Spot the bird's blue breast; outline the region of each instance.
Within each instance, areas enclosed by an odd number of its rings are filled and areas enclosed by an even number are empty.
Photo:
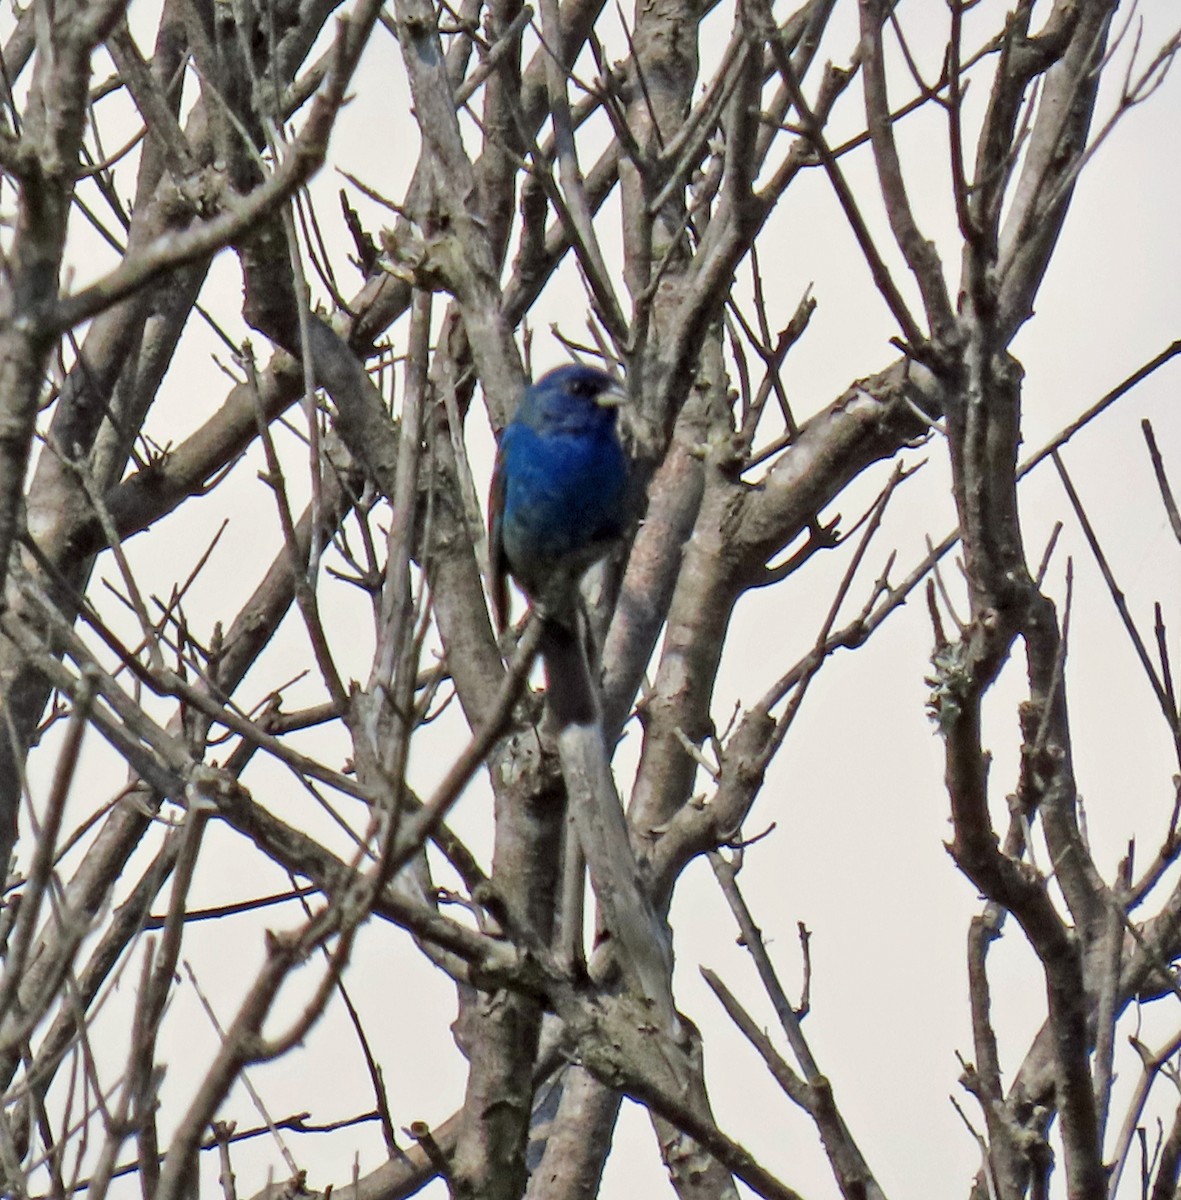
[[[505,551],[514,571],[527,578],[571,556],[592,560],[606,542],[621,536],[625,523],[626,460],[612,426],[605,421],[599,430],[543,435],[528,425],[513,423],[505,430],[500,449],[503,461],[505,494],[502,531]]]

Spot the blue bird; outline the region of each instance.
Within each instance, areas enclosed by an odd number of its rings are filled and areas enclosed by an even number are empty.
[[[492,572],[491,597],[498,631],[506,627],[508,615],[507,576],[511,575],[541,614],[552,622],[573,625],[581,576],[623,533],[626,525],[628,464],[617,433],[617,409],[623,398],[619,384],[603,371],[581,364],[568,364],[550,371],[526,390],[511,422],[505,428],[499,444],[489,503],[489,531]]]

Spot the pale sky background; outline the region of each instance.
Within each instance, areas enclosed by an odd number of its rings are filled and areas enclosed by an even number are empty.
[[[976,1105],[958,1086],[957,1049],[971,1059],[964,958],[967,923],[981,906],[942,848],[949,832],[941,745],[924,711],[931,633],[920,591],[861,651],[840,655],[818,676],[745,830],[778,829],[749,852],[741,881],[790,994],[799,993],[798,920],[812,930],[812,1010],[803,1027],[847,1121],[888,1196],[966,1196],[978,1150],[947,1098],[953,1092],[974,1121]],[[1031,450],[1181,333],[1180,73],[1146,104],[1129,115],[1086,169],[1036,312],[1014,347],[1026,369],[1025,440]],[[1061,604],[1066,556],[1074,555],[1076,585],[1067,676],[1078,778],[1096,858],[1108,878],[1132,835],[1145,862],[1167,824],[1176,767],[1163,723],[1052,471],[1044,466],[1022,486],[1028,554],[1035,563],[1055,519],[1067,522],[1046,586]],[[708,1080],[719,1124],[809,1200],[838,1196],[811,1123],[784,1099],[700,980],[698,966],[713,967],[768,1028],[774,1020],[707,864],[685,871],[672,912],[678,950],[677,1003],[705,1031]],[[772,319],[784,323],[809,283],[820,302],[807,335],[789,358],[783,376],[799,417],[822,408],[851,383],[892,361],[892,325],[823,176],[816,171],[792,189],[761,240]],[[1171,363],[1070,444],[1064,456],[1143,631],[1150,634],[1152,600],[1162,600],[1176,650],[1181,557],[1156,494],[1138,422],[1149,416],[1177,487],[1181,487],[1180,367]],[[399,931],[375,921],[363,932],[346,982],[384,1069],[396,1125],[442,1121],[461,1104],[465,1065],[450,1039],[455,992]],[[163,594],[192,567],[224,511],[232,522],[186,610],[199,626],[230,619],[279,545],[274,504],[250,456],[208,500],[191,502],[128,549],[145,591]],[[713,708],[720,727],[811,646],[847,557],[840,550],[781,585],[748,597],[733,623]],[[418,143],[394,40],[377,28],[332,146],[331,161],[398,199],[414,165]],[[344,1118],[372,1107],[362,1059],[341,1005],[335,1002],[300,1052],[250,1074],[275,1119],[309,1108],[315,1122]],[[890,549],[898,548],[895,580],[955,524],[943,443],[936,438],[909,457],[929,462],[897,495],[846,606],[846,620],[860,608]],[[227,1024],[262,955],[261,928],[298,920],[296,905],[257,916],[190,926],[183,949],[219,1017]],[[921,225],[940,244],[952,278],[958,266],[942,119],[935,110],[906,119],[898,134]],[[993,1006],[1006,1071],[1016,1069],[1045,1008],[1040,969],[1013,926],[990,953]],[[188,339],[149,427],[159,442],[178,442],[219,406],[229,383],[208,358],[225,351],[204,334]],[[162,1039],[164,1114],[182,1109],[216,1042],[187,978],[177,989]],[[287,881],[214,823],[191,898],[195,906],[218,904],[281,890]],[[626,1104],[601,1193],[610,1200],[671,1194],[645,1114]],[[326,1136],[287,1139],[312,1186],[347,1182],[355,1154],[362,1174],[385,1158],[373,1123]],[[1009,669],[988,703],[996,821],[1016,778],[1018,670]],[[344,674],[366,678],[371,620],[358,592],[326,583],[323,600]],[[547,330],[552,318],[577,338],[584,304],[571,271],[531,316],[538,369],[565,357]],[[282,771],[259,761],[244,780],[262,804],[312,831],[329,827]],[[126,776],[117,758],[92,736],[69,815],[78,822]],[[243,694],[260,698],[305,665],[303,630],[290,619]],[[911,0],[899,9],[924,64],[937,75],[947,10],[935,0]],[[455,718],[415,746],[411,782],[427,790],[462,742]],[[214,264],[203,298],[241,339],[239,269],[229,254]],[[269,1138],[234,1148],[241,1195],[286,1169]],[[452,822],[475,849],[487,848],[491,818],[485,787],[472,786]],[[327,237],[347,246],[336,212],[341,177],[326,169],[312,186]],[[1181,22],[1181,5],[1151,0],[1140,8],[1149,53]],[[856,4],[841,0],[823,54],[844,62],[855,39]],[[72,259],[78,284],[110,267],[111,257],[79,228]],[[846,527],[868,506],[889,469],[871,472],[835,504]],[[99,1020],[121,1030],[129,1018],[139,954]],[[733,10],[723,3],[703,40],[703,81],[728,35]],[[1140,1035],[1153,1047],[1176,1030],[1181,1014],[1158,1003]],[[861,125],[860,91],[852,87],[837,109],[833,140]],[[1124,1048],[1110,1137],[1114,1137],[1136,1066]],[[853,186],[873,195],[868,150],[845,160]],[[283,449],[293,495],[301,495],[303,450],[289,437]],[[31,763],[34,796],[44,797],[54,740]],[[259,1119],[239,1087],[222,1114],[253,1126]],[[146,51],[156,5],[135,1],[131,14]],[[638,747],[633,728],[616,761],[624,794]],[[481,429],[472,450],[482,489],[489,468],[491,441]],[[986,2],[967,24],[969,46],[1001,9]],[[1109,73],[1095,128],[1110,112],[1120,70]],[[319,699],[314,682],[292,688],[287,709]],[[880,211],[865,201],[880,245],[895,262]],[[304,742],[331,761],[347,751],[319,735]],[[308,968],[294,981],[287,1014],[319,974]],[[375,206],[353,196],[371,229],[385,220]],[[205,1187],[216,1190],[216,1156],[204,1156]],[[1160,1083],[1157,1108],[1169,1118],[1174,1100]],[[1121,1195],[1135,1195],[1135,1171],[1128,1171]],[[105,557],[97,576],[116,577]]]

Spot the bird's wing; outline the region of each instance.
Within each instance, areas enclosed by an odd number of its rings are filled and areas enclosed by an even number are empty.
[[[490,490],[488,507],[489,537],[489,554],[491,570],[490,595],[497,632],[503,632],[507,624],[508,612],[508,590],[507,586],[508,566],[503,540],[503,522],[505,499],[504,457],[509,433],[507,428],[502,436],[495,461]]]

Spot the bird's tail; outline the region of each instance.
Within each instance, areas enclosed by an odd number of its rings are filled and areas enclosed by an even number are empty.
[[[599,713],[598,700],[587,665],[588,657],[583,623],[577,614],[572,622],[548,616],[544,616],[540,648],[545,670],[549,711],[559,730],[573,724],[584,725],[595,723]]]

